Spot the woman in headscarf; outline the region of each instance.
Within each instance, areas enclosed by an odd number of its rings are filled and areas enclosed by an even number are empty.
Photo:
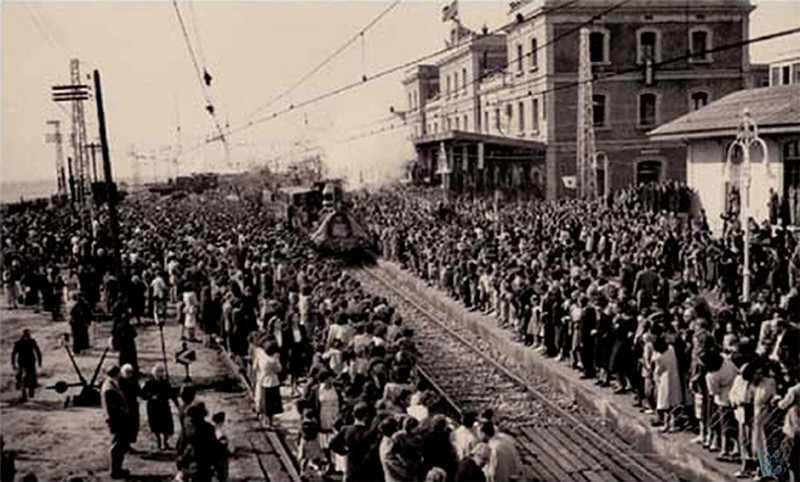
[[[177,405],[176,391],[171,385],[166,375],[165,369],[163,365],[159,364],[153,367],[152,374],[152,378],[146,382],[142,390],[142,397],[147,400],[147,410],[148,422],[151,432],[156,435],[158,448],[168,450],[169,448],[169,439],[174,432],[174,424],[170,404],[170,400]]]

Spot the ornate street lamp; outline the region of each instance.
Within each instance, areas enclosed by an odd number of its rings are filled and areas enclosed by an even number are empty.
[[[750,247],[751,243],[750,224],[750,190],[752,174],[750,150],[755,146],[760,147],[763,155],[763,163],[768,174],[772,175],[769,169],[768,150],[766,143],[758,134],[758,127],[751,117],[748,109],[744,109],[742,120],[739,125],[736,138],[728,148],[725,162],[723,166],[723,179],[725,179],[728,165],[732,165],[736,150],[740,149],[742,153],[742,161],[737,175],[739,186],[744,182],[744,205],[740,212],[744,229],[744,251],[743,290],[743,300],[746,302],[750,300],[751,273],[750,268]]]

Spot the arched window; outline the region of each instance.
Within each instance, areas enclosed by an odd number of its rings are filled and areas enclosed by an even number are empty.
[[[597,94],[593,94],[593,125],[596,127],[604,127],[608,126],[608,118],[607,111],[608,107],[607,96],[606,94],[599,93]]]
[[[658,110],[657,112],[658,103],[657,94],[650,92],[644,92],[646,93],[639,94],[638,103],[639,110],[638,123],[640,127],[651,127],[656,125],[658,121]]]
[[[709,98],[709,94],[704,91],[697,91],[690,94],[690,111],[698,110],[708,104]]]
[[[590,32],[589,37],[590,61],[594,64],[605,64],[610,63],[610,57],[609,53],[610,43],[610,33],[607,29],[600,27],[596,27]]]
[[[661,36],[660,31],[654,28],[648,27],[637,30],[637,63],[644,63],[647,59],[657,63],[661,61]]]
[[[711,53],[708,51],[712,49],[712,32],[710,28],[706,27],[695,27],[689,30],[689,42],[691,55],[690,61],[695,63],[710,62],[712,59]]]

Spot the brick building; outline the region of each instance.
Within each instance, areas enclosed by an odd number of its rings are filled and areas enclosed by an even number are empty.
[[[715,50],[748,39],[750,6],[749,0],[708,0],[701,2],[658,0],[580,0],[532,0],[512,3],[509,13],[510,23],[492,34],[468,32],[456,23],[450,51],[434,65],[420,66],[408,74],[404,82],[407,89],[418,164],[424,178],[435,184],[442,182],[452,188],[522,188],[536,186],[550,198],[570,194],[563,178],[575,175],[579,28],[588,23],[592,69],[594,120],[597,151],[608,157],[609,174],[599,173],[599,186],[607,178],[612,189],[652,180],[685,179],[686,146],[679,142],[651,142],[645,132],[732,92],[758,85],[767,74],[765,67],[750,65],[747,46]]]

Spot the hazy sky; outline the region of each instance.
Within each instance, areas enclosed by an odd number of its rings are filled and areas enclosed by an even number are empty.
[[[223,170],[297,149],[293,144],[321,146],[333,173],[376,178],[395,173],[401,162],[414,156],[403,129],[344,143],[342,139],[398,124],[387,120],[390,105],[405,109],[406,101],[398,72],[302,110],[260,124],[232,137],[229,164],[219,142],[187,153],[190,148],[215,132],[171,1],[145,2],[3,2],[2,13],[2,156],[0,174],[4,180],[54,179],[54,147],[44,143],[47,119],[62,119],[62,133],[69,134],[69,105],[62,110],[50,101],[49,87],[69,82],[69,58],[81,58],[83,75],[98,67],[101,71],[114,170],[123,177],[132,175],[131,149],[158,159],[139,163],[141,177],[152,177],[155,165],[161,177],[173,171],[168,160],[177,142],[176,125],[181,125],[181,172],[208,169]],[[191,41],[214,79],[210,90],[220,122],[235,126],[252,118],[252,113],[303,75],[390,5],[387,1],[265,2],[209,2],[179,3]],[[403,1],[347,50],[300,88],[259,115],[269,114],[384,69],[419,57],[442,47],[447,28],[441,22],[442,1]],[[800,26],[800,0],[788,2],[760,1],[751,19],[751,36]],[[485,23],[491,28],[505,22],[509,2],[460,2],[463,23],[477,31]],[[752,62],[767,61],[798,46],[800,37],[796,36],[752,47]],[[92,104],[86,106],[90,143],[96,135],[96,113]]]

